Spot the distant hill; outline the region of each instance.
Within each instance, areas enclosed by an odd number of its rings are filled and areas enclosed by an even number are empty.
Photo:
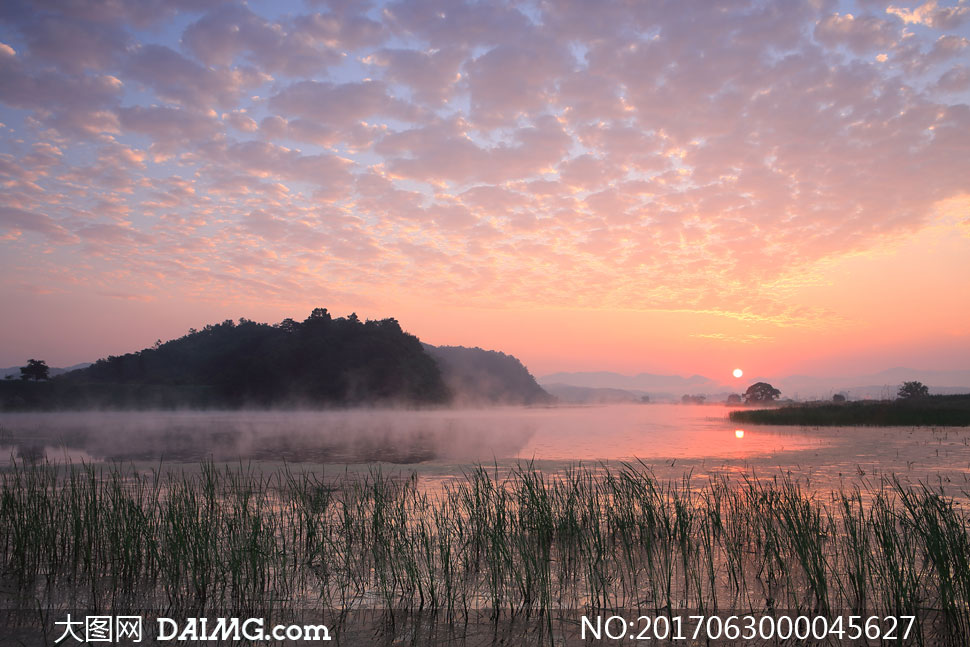
[[[547,404],[556,400],[540,387],[519,359],[503,353],[476,348],[427,346],[403,330],[395,319],[361,321],[354,315],[335,319],[324,309],[315,309],[303,323],[288,319],[273,325],[243,319],[210,325],[154,347],[66,369],[52,369],[51,381],[0,380],[0,409],[149,408],[195,407],[199,408],[305,406],[456,404],[460,405]]]
[[[950,371],[924,370],[898,367],[876,373],[856,376],[834,376],[822,377],[799,375],[788,376],[770,381],[787,395],[800,399],[829,398],[835,393],[842,393],[852,398],[865,398],[882,399],[895,397],[899,385],[907,381],[920,381],[929,387],[931,393],[939,394],[970,393],[970,370],[954,370]]]
[[[575,397],[583,397],[578,391],[564,397],[563,386],[591,389],[609,389],[649,394],[655,402],[674,395],[678,400],[682,394],[707,395],[709,401],[723,401],[728,393],[739,393],[755,382],[766,381],[782,391],[783,396],[801,400],[830,399],[836,392],[846,395],[851,399],[872,398],[877,399],[894,398],[900,383],[916,380],[928,385],[931,394],[970,393],[970,370],[940,371],[928,371],[899,367],[877,373],[865,375],[829,376],[808,376],[804,375],[776,376],[747,375],[742,379],[719,382],[701,375],[687,377],[642,373],[630,376],[612,372],[564,372],[541,376],[538,381],[542,386],[562,399],[575,402]]]
[[[457,346],[432,346],[425,343],[424,348],[438,363],[446,384],[451,392],[455,404],[473,405],[482,404],[550,404],[556,399],[546,392],[518,359],[502,352]]]
[[[621,389],[584,387],[558,383],[548,383],[543,385],[544,389],[561,401],[576,404],[602,404],[643,402],[642,398],[647,394]]]
[[[451,397],[438,366],[416,337],[403,331],[396,320],[361,321],[354,315],[333,319],[325,309],[317,308],[301,323],[291,319],[272,325],[241,319],[237,324],[230,320],[190,332],[183,337],[136,352],[100,360],[92,365],[43,382],[1,381],[0,394],[4,408],[89,408],[326,406],[364,404],[445,404]]]
[[[50,377],[54,377],[75,370],[85,368],[91,365],[91,362],[86,362],[67,367],[50,367],[49,372]],[[5,379],[9,376],[16,378],[20,378],[21,375],[20,366],[14,367],[0,368],[0,379]]]
[[[552,384],[564,384],[581,387],[629,390],[636,391],[702,394],[708,391],[723,390],[723,385],[704,376],[696,375],[686,378],[676,375],[660,375],[645,373],[629,376],[611,372],[560,372],[539,377],[539,383],[543,385]]]

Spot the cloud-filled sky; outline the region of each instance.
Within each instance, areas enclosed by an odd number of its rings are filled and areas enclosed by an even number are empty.
[[[897,365],[944,369],[970,364],[970,0],[899,3],[879,0],[782,2],[736,0],[469,2],[458,0],[236,2],[217,0],[7,0],[0,5],[0,366],[38,357],[58,366],[128,352],[225,318],[302,319],[315,306],[368,318],[394,317],[426,342],[492,347],[518,355],[535,373],[593,369],[725,375],[737,365],[753,373],[871,372]]]

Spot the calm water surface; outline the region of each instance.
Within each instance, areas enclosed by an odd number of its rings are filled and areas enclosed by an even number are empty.
[[[820,439],[788,429],[739,429],[727,420],[727,408],[713,406],[655,405],[414,411],[364,410],[316,412],[109,412],[9,414],[0,417],[4,431],[0,443],[5,460],[12,453],[20,457],[95,461],[112,460],[198,460],[211,457],[217,460],[286,460],[292,462],[385,462],[410,463],[440,460],[473,462],[514,459],[593,461],[669,458],[741,457],[797,451],[820,446]]]
[[[939,480],[970,489],[970,428],[815,428],[747,425],[743,429],[727,420],[727,407],[655,404],[570,407],[411,411],[392,410],[180,412],[110,412],[1,414],[0,419],[0,466],[14,459],[86,462],[113,461],[188,463],[204,460],[278,462],[307,466],[325,464],[368,466],[378,463],[406,466],[430,477],[460,474],[466,465],[478,463],[513,465],[527,461],[542,469],[559,469],[568,464],[642,460],[662,477],[725,472],[791,473],[836,484],[843,478],[870,479],[889,473],[902,474],[913,480]]]

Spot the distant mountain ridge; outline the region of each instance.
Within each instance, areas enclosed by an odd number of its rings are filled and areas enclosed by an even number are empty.
[[[694,389],[698,391],[709,388],[722,388],[721,384],[709,378],[699,375],[693,375],[686,378],[676,375],[661,375],[642,373],[631,376],[605,371],[596,372],[560,372],[543,376],[538,379],[540,384],[553,384],[557,383],[590,388],[617,389],[649,391],[662,390]]]
[[[933,371],[896,367],[876,373],[853,376],[746,376],[734,381],[718,381],[698,374],[687,377],[644,373],[628,375],[605,371],[589,372],[560,372],[538,377],[539,384],[560,398],[570,401],[595,401],[598,396],[594,393],[583,393],[565,388],[572,387],[590,390],[619,390],[629,393],[626,397],[620,393],[604,394],[608,400],[635,399],[647,393],[653,398],[678,398],[685,394],[711,396],[743,392],[752,382],[767,381],[782,391],[782,397],[802,399],[827,399],[838,392],[854,398],[894,398],[898,386],[906,381],[916,380],[928,385],[931,393],[946,394],[970,392],[970,370]]]
[[[958,388],[970,389],[970,370],[933,371],[912,369],[903,367],[896,367],[879,372],[855,376],[837,376],[821,377],[801,375],[795,375],[778,378],[776,386],[792,391],[799,391],[823,393],[829,390],[853,390],[869,392],[888,387],[895,387],[906,381],[918,380],[930,387],[945,389]]]
[[[651,397],[646,393],[622,389],[585,387],[558,383],[545,383],[543,388],[561,401],[576,404],[603,404],[644,402],[644,396]]]

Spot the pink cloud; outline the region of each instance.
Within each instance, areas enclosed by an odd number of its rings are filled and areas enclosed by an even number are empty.
[[[93,109],[108,106],[114,103],[120,95],[120,85],[116,78],[106,75],[91,75],[71,76],[48,70],[33,70],[25,66],[19,56],[0,56],[0,85],[3,89],[2,101],[8,105],[18,108],[51,110],[72,108],[83,109]]]
[[[130,38],[118,24],[91,21],[86,18],[80,19],[53,14],[42,14],[24,28],[30,55],[45,62],[54,64],[64,71],[75,73],[88,69],[100,71],[113,67],[130,43]]]
[[[294,33],[311,38],[330,47],[346,50],[355,50],[363,47],[380,45],[388,35],[386,26],[364,15],[368,7],[366,3],[349,3],[344,7],[330,6],[334,10],[330,13],[316,13],[298,16],[294,20]]]
[[[6,206],[0,206],[0,224],[6,232],[17,231],[26,231],[40,234],[52,242],[59,243],[72,243],[77,241],[77,237],[62,226],[49,216],[44,214]]]
[[[386,6],[386,15],[392,27],[397,30],[428,42],[434,48],[463,48],[521,42],[531,30],[531,24],[527,17],[512,5],[498,3],[456,2],[449,0],[402,0]]]
[[[887,13],[895,16],[907,24],[919,24],[941,29],[951,29],[960,26],[970,18],[970,7],[964,6],[955,6],[939,7],[937,0],[931,0],[912,9],[891,5],[886,9]]]
[[[817,23],[814,32],[815,39],[829,47],[842,45],[858,54],[891,47],[899,37],[898,30],[888,22],[877,17],[865,15],[857,17],[852,14],[840,14],[836,13],[828,16]]]
[[[883,3],[649,2],[484,3],[455,0],[409,0],[378,7],[354,2],[316,3],[296,16],[241,3],[121,3],[110,0],[21,3],[5,6],[5,46],[0,48],[0,99],[6,111],[0,135],[0,180],[4,189],[3,252],[24,260],[46,252],[58,274],[124,294],[172,288],[281,299],[318,292],[356,295],[421,294],[431,302],[524,303],[673,307],[687,303],[710,311],[747,310],[797,317],[775,285],[848,253],[861,253],[927,227],[937,203],[966,191],[968,136],[966,33],[932,31],[959,27],[962,6],[927,3],[902,10]]]
[[[475,123],[488,127],[511,125],[519,117],[541,113],[553,99],[553,80],[571,69],[569,51],[558,43],[532,38],[527,43],[499,45],[480,56],[469,61],[466,66],[471,108],[470,115]]]
[[[231,66],[238,56],[245,54],[248,60],[267,72],[295,76],[304,76],[322,72],[329,66],[337,64],[342,60],[342,53],[337,48],[341,40],[326,37],[340,26],[327,26],[327,19],[319,16],[305,16],[299,20],[297,26],[285,25],[262,18],[243,5],[227,4],[213,10],[186,28],[182,38],[183,45],[202,62],[211,66]]]
[[[127,130],[146,135],[168,147],[183,145],[190,142],[198,142],[210,139],[220,130],[219,121],[212,116],[186,109],[157,106],[147,107],[134,106],[119,109],[118,113],[121,125]]]
[[[598,187],[615,180],[621,179],[622,174],[616,166],[609,161],[605,161],[588,154],[586,154],[562,162],[559,166],[560,177],[565,185],[580,189],[590,189]]]
[[[377,115],[387,116],[409,120],[417,116],[407,104],[388,95],[386,84],[380,81],[365,81],[357,83],[334,84],[329,82],[311,81],[301,81],[288,86],[271,98],[269,106],[283,115],[299,117],[307,121],[332,127],[350,128],[362,121]]]
[[[263,82],[264,78],[252,68],[216,69],[205,67],[167,47],[158,45],[144,45],[130,56],[125,67],[126,74],[131,78],[151,88],[161,99],[197,108],[228,107],[234,106],[245,90]]]
[[[303,154],[299,151],[264,142],[247,141],[229,144],[217,142],[201,145],[199,153],[201,159],[224,168],[235,169],[256,177],[267,178],[278,178],[284,181],[306,182],[325,189],[327,194],[333,197],[341,196],[352,180],[348,170],[349,162],[328,154],[311,155]]]
[[[459,77],[459,70],[462,60],[462,52],[447,49],[427,52],[410,49],[382,49],[370,57],[374,63],[384,68],[384,77],[388,81],[405,85],[412,91],[416,100],[421,103],[440,104],[452,96]]]
[[[955,93],[965,91],[970,89],[970,66],[962,65],[956,65],[941,75],[937,82],[937,88],[942,91]]]
[[[386,136],[376,144],[375,150],[389,157],[388,166],[393,172],[424,181],[450,180],[459,183],[478,181],[497,182],[536,174],[558,162],[567,149],[570,140],[559,123],[549,117],[538,118],[534,126],[519,128],[512,135],[513,143],[484,148],[478,145],[463,132],[462,125],[456,122],[443,122]]]

